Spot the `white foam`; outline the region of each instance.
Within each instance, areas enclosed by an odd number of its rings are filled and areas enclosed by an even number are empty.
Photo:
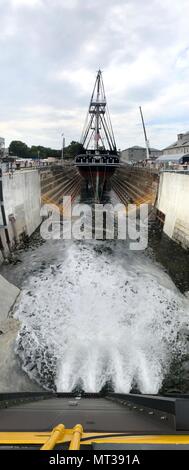
[[[103,244],[97,241],[88,243],[76,242],[68,248],[66,260],[56,258],[60,266],[58,270],[55,266],[49,268],[39,275],[30,278],[29,286],[23,292],[15,315],[23,322],[17,341],[17,351],[22,360],[24,368],[32,378],[40,382],[47,388],[51,388],[54,381],[58,391],[71,391],[79,384],[87,392],[98,392],[110,380],[117,392],[129,392],[134,382],[143,393],[157,393],[168,370],[173,355],[183,350],[185,346],[178,341],[178,332],[182,325],[188,323],[188,300],[179,293],[163,270],[142,254],[124,252],[124,245],[111,243],[105,245],[107,250],[103,251]],[[48,379],[52,373],[52,380]]]

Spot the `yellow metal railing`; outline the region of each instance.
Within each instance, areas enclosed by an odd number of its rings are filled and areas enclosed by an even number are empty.
[[[62,424],[60,424],[54,428],[51,434],[47,440],[41,448],[40,450],[50,450],[54,449],[54,448],[57,444],[58,443],[62,441],[64,435],[65,429],[64,425]]]
[[[56,445],[62,442],[65,432],[65,428],[63,424],[59,424],[59,425],[55,427],[45,443],[43,445],[40,450],[50,450],[54,449]],[[79,450],[80,448],[80,440],[83,433],[83,429],[81,425],[79,424],[78,424],[73,428],[70,443],[69,450]]]
[[[10,446],[19,445],[21,446],[26,445],[38,445],[41,450],[52,450],[58,445],[65,445],[69,446],[69,450],[79,450],[81,445],[90,445],[93,443],[105,443],[114,444],[118,443],[125,444],[159,444],[163,446],[167,444],[177,445],[189,445],[189,434],[161,435],[134,435],[136,436],[120,433],[101,433],[95,432],[86,433],[84,432],[81,424],[77,424],[74,428],[66,429],[63,424],[59,424],[50,432],[0,432],[0,445],[12,445]]]
[[[83,433],[83,429],[81,425],[79,424],[75,426],[73,430],[73,435],[70,443],[69,450],[79,450],[80,448],[80,443],[81,437]]]

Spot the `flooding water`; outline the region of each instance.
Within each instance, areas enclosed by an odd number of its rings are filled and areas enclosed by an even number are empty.
[[[189,327],[189,299],[179,291],[164,268],[155,259],[157,252],[152,246],[143,251],[130,251],[128,242],[119,240],[64,241],[60,240],[42,242],[37,235],[34,245],[20,254],[17,264],[9,270],[9,279],[22,286],[22,293],[15,311],[15,317],[22,322],[16,343],[16,354],[20,357],[21,365],[32,380],[49,390],[70,391],[79,388],[89,392],[98,392],[107,385],[117,392],[128,392],[133,388],[145,393],[158,393],[174,362],[182,361],[185,356],[187,348],[186,336],[179,333]]]

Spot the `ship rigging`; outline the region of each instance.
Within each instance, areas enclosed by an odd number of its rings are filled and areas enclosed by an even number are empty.
[[[81,138],[81,143],[84,149],[84,153],[77,156],[75,160],[75,164],[80,172],[81,176],[85,178],[87,183],[87,187],[91,186],[94,190],[95,198],[98,201],[106,186],[106,182],[114,173],[119,164],[119,160],[113,129],[107,104],[104,85],[101,71],[99,69],[95,82]]]

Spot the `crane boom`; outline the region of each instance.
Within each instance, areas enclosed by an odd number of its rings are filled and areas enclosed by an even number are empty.
[[[147,135],[145,125],[143,116],[142,109],[143,108],[139,107],[142,121],[143,128],[144,134],[145,139],[146,147],[147,160],[149,160],[150,156],[150,153],[149,142],[147,138]]]

